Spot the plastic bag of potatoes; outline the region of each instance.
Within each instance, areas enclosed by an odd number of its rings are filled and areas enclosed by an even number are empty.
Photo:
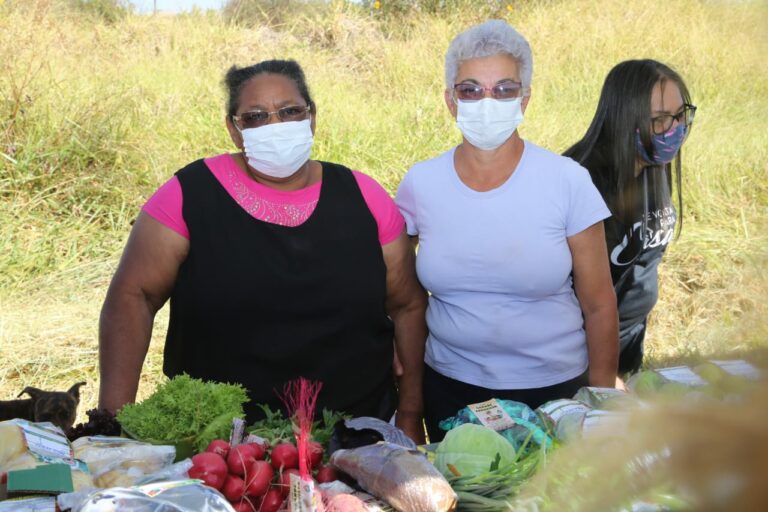
[[[95,436],[79,438],[72,443],[75,457],[86,463],[93,477],[95,485],[100,488],[123,487],[129,487],[145,477],[161,471],[173,463],[175,456],[175,450],[174,446],[154,445],[126,438],[116,437]]]
[[[20,419],[15,419],[7,421],[0,422],[0,474],[15,470],[32,469],[42,464],[63,463],[71,467],[73,486],[75,490],[93,487],[94,483],[86,465],[76,459],[71,445],[61,429],[50,423],[35,423]]]

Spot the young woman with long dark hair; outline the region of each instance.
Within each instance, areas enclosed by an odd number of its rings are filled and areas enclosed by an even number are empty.
[[[638,371],[642,363],[647,319],[658,298],[658,266],[665,250],[675,233],[675,225],[679,234],[682,224],[681,147],[689,133],[696,110],[687,87],[680,75],[668,66],[654,59],[622,61],[610,71],[605,80],[595,115],[584,137],[564,153],[588,169],[594,183],[602,195],[613,215],[605,221],[605,233],[613,281],[618,303],[620,330],[620,347],[619,374]],[[672,188],[676,189],[676,208],[672,199]]]

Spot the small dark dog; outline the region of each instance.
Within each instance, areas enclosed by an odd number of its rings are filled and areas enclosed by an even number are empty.
[[[36,422],[50,422],[60,427],[65,432],[73,426],[76,416],[76,410],[79,403],[79,389],[86,382],[81,382],[74,385],[66,392],[50,391],[45,391],[32,387],[26,387],[18,396],[27,393],[31,398],[5,401],[0,401],[0,421],[18,418]]]

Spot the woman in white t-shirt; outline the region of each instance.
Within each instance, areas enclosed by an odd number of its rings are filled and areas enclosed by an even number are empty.
[[[422,284],[431,292],[427,314],[429,333],[425,358],[424,399],[427,429],[432,442],[444,437],[438,423],[468,404],[498,398],[524,402],[533,408],[550,399],[570,397],[583,385],[615,386],[618,346],[616,301],[611,282],[602,222],[610,213],[586,170],[574,162],[522,139],[516,130],[530,99],[532,61],[529,43],[505,21],[493,20],[471,28],[453,39],[446,56],[446,104],[464,137],[462,143],[437,157],[414,165],[404,178],[395,199],[406,220],[408,234],[418,242],[417,271]]]

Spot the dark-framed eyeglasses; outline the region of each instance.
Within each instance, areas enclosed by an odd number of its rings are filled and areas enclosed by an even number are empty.
[[[468,82],[457,83],[453,87],[454,93],[456,98],[463,101],[477,101],[483,99],[488,91],[494,99],[501,100],[511,100],[519,97],[523,95],[524,89],[521,83],[516,81],[508,80],[499,83],[491,87],[484,87],[474,83]]]
[[[683,123],[687,126],[691,125],[694,119],[697,108],[696,106],[688,104],[684,104],[681,111],[674,115],[666,114],[654,117],[651,120],[653,133],[657,135],[661,135],[669,131],[676,123],[678,124]]]
[[[256,110],[245,112],[239,115],[233,115],[232,119],[236,126],[241,130],[260,127],[267,124],[272,115],[277,115],[280,122],[301,121],[305,120],[312,108],[308,105],[302,106],[298,104],[293,106],[287,106],[275,111],[270,112],[261,110]]]

